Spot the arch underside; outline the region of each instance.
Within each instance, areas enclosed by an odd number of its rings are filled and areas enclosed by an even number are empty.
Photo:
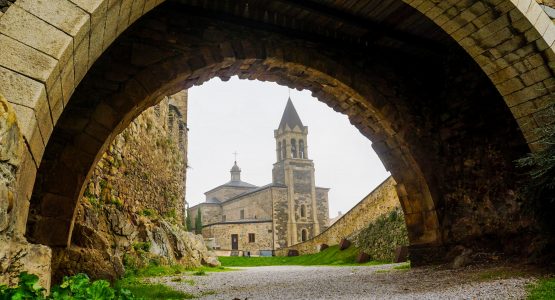
[[[214,77],[226,79],[235,75],[245,79],[269,81],[299,89],[308,89],[320,100],[339,112],[348,115],[351,123],[373,142],[373,147],[395,179],[405,217],[416,264],[441,259],[446,248],[460,244],[471,246],[482,243],[485,236],[493,235],[512,238],[524,222],[514,191],[515,179],[512,161],[527,151],[528,147],[513,116],[496,89],[471,58],[454,43],[445,43],[441,52],[416,53],[384,47],[360,48],[347,47],[335,40],[312,40],[224,20],[189,14],[177,4],[165,4],[143,17],[113,43],[91,68],[64,109],[49,141],[39,169],[32,200],[26,234],[30,241],[57,247],[67,246],[70,242],[75,209],[94,164],[114,137],[145,109],[157,103],[162,97],[204,82]]]

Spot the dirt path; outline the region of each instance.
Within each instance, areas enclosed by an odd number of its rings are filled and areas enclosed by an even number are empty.
[[[202,299],[371,299],[524,299],[526,295],[526,285],[534,281],[532,276],[519,277],[518,273],[502,268],[467,268],[455,270],[444,270],[437,268],[420,268],[408,270],[395,270],[396,264],[362,267],[300,266],[282,266],[243,268],[236,271],[209,273],[205,276],[181,276],[181,280],[175,277],[153,278],[152,282],[161,282],[176,289],[197,295]]]

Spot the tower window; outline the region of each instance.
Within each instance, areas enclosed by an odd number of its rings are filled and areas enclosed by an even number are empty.
[[[291,139],[291,157],[293,158],[297,158],[297,146],[296,141],[295,139]]]
[[[283,140],[282,145],[282,149],[281,153],[282,155],[282,159],[285,159],[286,157],[287,149],[286,142],[287,141]]]
[[[299,156],[301,159],[305,159],[306,158],[305,151],[305,147],[304,142],[301,138],[301,140],[299,140]]]
[[[222,215],[222,221],[225,222],[226,222],[226,215]]]
[[[306,217],[306,207],[303,203],[300,208],[300,213],[301,217]]]
[[[244,210],[240,210],[240,219],[244,219],[245,217],[245,215]]]
[[[281,142],[278,142],[278,160],[283,160],[282,147],[282,146]]]
[[[307,240],[308,238],[308,233],[306,229],[302,229],[301,232],[301,241],[303,242]]]
[[[253,233],[249,233],[248,235],[249,239],[249,243],[254,243],[255,241],[255,234]]]

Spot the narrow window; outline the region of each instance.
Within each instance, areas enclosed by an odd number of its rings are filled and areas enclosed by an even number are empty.
[[[282,145],[282,158],[285,159],[286,157],[287,149],[286,142],[287,141],[283,140]]]
[[[226,222],[226,215],[222,215],[222,221],[225,222]]]
[[[282,147],[282,146],[281,142],[278,142],[278,160],[283,160]]]
[[[300,213],[301,217],[306,217],[306,207],[303,203],[300,208]]]
[[[304,142],[301,138],[301,140],[299,140],[299,156],[301,159],[305,159],[306,158],[305,151],[305,147]]]
[[[301,241],[303,242],[307,240],[307,231],[306,229],[302,229],[301,234]]]
[[[295,139],[291,139],[291,157],[293,158],[297,158],[297,148],[296,141]]]
[[[253,233],[249,233],[248,235],[249,239],[249,243],[254,243],[255,241],[255,234]]]
[[[244,219],[245,218],[244,215],[245,217],[244,210],[240,210],[240,219]]]

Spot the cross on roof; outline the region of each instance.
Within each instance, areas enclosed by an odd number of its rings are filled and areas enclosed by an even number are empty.
[[[238,153],[237,151],[236,151],[231,154],[234,154],[235,160],[236,161],[237,161],[237,157]]]

